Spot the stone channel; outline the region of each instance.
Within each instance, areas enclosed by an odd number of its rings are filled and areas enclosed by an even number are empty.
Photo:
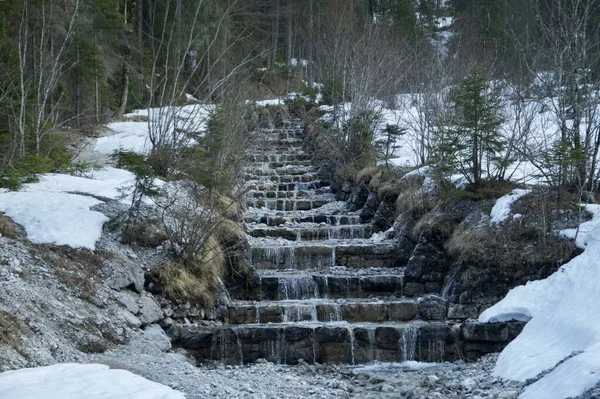
[[[351,365],[378,362],[402,362],[406,361],[441,362],[474,357],[501,349],[520,332],[522,325],[518,323],[500,323],[492,325],[480,325],[474,322],[461,324],[447,319],[447,303],[440,295],[432,294],[423,295],[405,290],[404,266],[396,261],[396,243],[383,232],[375,232],[370,224],[363,223],[357,212],[348,212],[345,202],[336,201],[328,182],[322,180],[306,149],[303,126],[296,122],[289,122],[279,129],[262,129],[262,144],[256,148],[245,174],[248,201],[244,217],[249,243],[251,260],[260,277],[257,284],[238,296],[229,308],[223,326],[174,325],[168,330],[174,344],[185,348],[200,361],[216,360],[228,364],[250,363],[263,359],[280,364],[315,363]]]

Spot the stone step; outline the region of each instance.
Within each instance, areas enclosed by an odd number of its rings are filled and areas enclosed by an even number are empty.
[[[374,273],[365,275],[349,274],[348,268],[338,268],[343,270],[345,274],[340,273],[318,274],[304,274],[300,275],[281,272],[273,274],[262,275],[259,279],[258,286],[249,293],[244,293],[244,299],[263,300],[290,300],[313,299],[338,299],[384,297],[400,297],[404,296],[403,288],[404,284],[403,269],[369,269],[368,271]]]
[[[365,239],[371,237],[372,233],[372,225],[359,224],[357,225],[335,226],[290,227],[266,227],[250,226],[249,233],[252,237],[266,237],[281,238],[293,241],[307,241],[330,240],[334,239],[338,240],[359,239]]]
[[[301,216],[295,215],[291,216],[287,216],[283,214],[276,214],[276,215],[260,213],[249,214],[245,215],[244,220],[248,223],[255,223],[264,224],[268,226],[279,226],[287,224],[304,223],[315,223],[319,224],[324,223],[335,226],[346,225],[355,225],[360,223],[361,219],[359,215],[339,214],[320,214],[305,216]]]
[[[257,169],[263,170],[266,169],[271,169],[273,170],[283,168],[313,168],[313,163],[307,159],[302,161],[280,161],[258,162],[252,162],[248,163],[248,170]]]
[[[253,190],[249,190],[246,194],[249,199],[307,199],[311,197],[317,196],[321,196],[327,194],[331,194],[331,190],[329,186],[323,188],[314,190],[273,191]]]
[[[251,199],[247,201],[247,206],[254,208],[264,208],[275,211],[302,211],[315,210],[334,200],[332,195],[330,199],[323,195],[323,199]]]
[[[198,362],[218,361],[228,364],[245,364],[255,362],[259,359],[281,364],[297,364],[301,359],[308,363],[335,364],[366,364],[376,362],[398,362],[415,361],[440,363],[446,361],[457,360],[456,342],[452,324],[437,322],[414,321],[402,323],[291,323],[269,324],[248,324],[229,326],[208,327],[195,325],[172,325],[167,332],[174,346],[184,348],[194,356]]]
[[[310,174],[315,175],[315,168],[310,166],[295,166],[286,166],[275,168],[263,168],[251,167],[245,168],[245,173],[254,176],[299,176]]]
[[[417,299],[355,299],[339,300],[323,299],[301,300],[265,301],[254,303],[236,303],[228,309],[228,317],[226,321],[230,324],[248,324],[302,322],[369,322],[373,323],[394,322],[401,322],[414,320],[441,321],[446,319],[447,303],[438,297],[431,296]]]
[[[317,172],[312,172],[299,175],[288,175],[290,174],[282,175],[277,174],[273,175],[259,175],[247,173],[244,175],[245,181],[267,182],[271,182],[280,184],[283,183],[310,183],[319,180]]]
[[[250,157],[250,162],[289,162],[306,161],[310,160],[309,154],[293,154],[289,155],[283,154],[262,154],[260,155],[255,155]]]
[[[306,182],[285,183],[263,182],[259,182],[247,183],[245,186],[249,192],[254,191],[304,191],[324,189],[330,190],[329,182],[318,180]]]
[[[252,251],[252,263],[259,270],[263,269],[272,270],[285,270],[289,269],[300,270],[325,269],[337,266],[344,266],[349,268],[390,267],[400,267],[404,265],[397,265],[394,255],[396,248],[392,241],[372,242],[365,240],[355,240],[351,242],[344,241],[336,242],[308,242],[295,245],[291,243],[287,245],[275,239],[253,239],[261,241],[257,242],[251,241]]]
[[[252,156],[254,155],[275,154],[285,155],[302,154],[306,154],[305,148],[301,145],[273,145],[271,144],[258,147],[252,148],[248,155]]]

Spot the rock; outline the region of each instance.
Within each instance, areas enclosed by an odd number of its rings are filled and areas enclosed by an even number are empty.
[[[377,209],[373,218],[372,224],[380,231],[384,231],[390,228],[393,224],[396,210],[395,203],[395,199],[391,201],[382,201]]]
[[[427,377],[427,382],[428,386],[433,387],[438,383],[440,379],[438,376],[434,375],[430,375],[428,376]]]
[[[163,319],[163,313],[161,309],[154,299],[154,298],[149,295],[142,295],[139,301],[139,306],[140,308],[138,316],[144,326],[145,325],[155,323]]]
[[[155,324],[153,324],[145,327],[143,335],[144,335],[144,338],[154,345],[160,350],[164,352],[171,349],[171,341],[167,335],[162,328]]]
[[[402,302],[398,303],[394,303],[390,304],[389,314],[390,320],[395,321],[407,321],[411,320],[415,318],[418,312],[418,304],[415,302]]]
[[[445,320],[447,312],[446,303],[442,298],[435,296],[428,296],[420,298],[418,302],[419,316],[424,320],[436,320],[438,321]]]
[[[463,388],[464,389],[469,392],[473,391],[477,386],[477,383],[471,378],[467,378],[463,380],[460,383]]]
[[[125,288],[129,288],[140,294],[144,289],[144,273],[142,269],[134,264],[129,262],[125,262],[127,263],[115,265],[115,269],[110,277],[106,281],[109,287],[116,290],[121,290]]]
[[[596,201],[594,193],[591,191],[582,191],[581,196],[582,203],[583,202],[589,204],[596,204]]]
[[[363,223],[367,223],[371,221],[374,217],[379,205],[376,193],[371,192],[368,196],[367,200],[365,204],[362,208],[359,213],[360,218]]]
[[[364,207],[369,197],[370,193],[368,188],[365,183],[361,183],[356,189],[349,201],[348,211],[354,212],[359,210]]]
[[[141,323],[140,319],[131,313],[131,312],[125,310],[121,312],[121,315],[129,327],[135,329],[140,328],[142,323]]]
[[[127,310],[133,314],[137,314],[139,311],[139,307],[137,301],[137,295],[131,292],[127,291],[123,291],[116,293],[116,300],[127,309]]]
[[[501,399],[515,399],[517,398],[519,394],[518,391],[512,390],[508,391],[501,392],[498,394],[498,398]]]
[[[448,311],[448,319],[465,319],[474,318],[478,317],[479,313],[477,306],[473,305],[461,304],[449,304]]]

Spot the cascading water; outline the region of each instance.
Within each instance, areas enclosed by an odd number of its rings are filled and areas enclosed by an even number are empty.
[[[210,327],[214,332],[212,341],[207,341],[206,356],[216,360],[231,357],[231,364],[242,361],[250,362],[262,358],[278,363],[296,363],[300,358],[314,362],[351,364],[380,361],[439,360],[445,356],[444,340],[428,332],[428,341],[421,343],[419,330],[423,324],[410,324],[418,313],[414,310],[415,299],[402,298],[403,285],[402,268],[394,263],[395,245],[393,240],[373,240],[371,225],[363,223],[358,212],[347,212],[345,203],[336,201],[328,183],[321,180],[302,147],[303,133],[300,127],[261,131],[266,139],[262,148],[255,149],[254,164],[246,170],[249,208],[244,215],[251,249],[251,260],[259,275],[260,289],[249,288],[247,296],[237,298],[242,301],[230,308],[228,323],[235,332],[225,331],[228,327]]]
[[[401,363],[409,361],[417,360],[417,353],[419,334],[419,329],[416,327],[410,327],[401,330],[400,335],[398,346],[399,348],[399,360]]]

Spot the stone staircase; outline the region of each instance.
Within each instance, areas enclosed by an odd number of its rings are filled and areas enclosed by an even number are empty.
[[[260,276],[257,286],[235,299],[222,326],[179,325],[171,328],[170,335],[177,344],[186,348],[200,361],[215,360],[230,364],[250,363],[262,358],[278,363],[295,364],[301,359],[308,363],[349,364],[410,361],[440,362],[458,359],[459,326],[446,321],[447,305],[441,297],[434,295],[409,297],[404,291],[403,265],[395,262],[395,242],[382,233],[373,234],[370,224],[362,224],[359,215],[347,211],[345,202],[336,202],[327,182],[321,180],[305,149],[303,125],[291,122],[280,129],[266,129],[261,132],[263,139],[245,172],[248,202],[245,219],[253,264]],[[472,335],[474,342],[487,332]]]

